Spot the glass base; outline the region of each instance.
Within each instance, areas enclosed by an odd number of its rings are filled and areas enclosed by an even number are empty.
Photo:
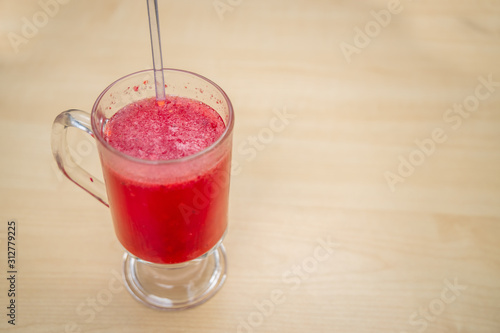
[[[126,287],[134,298],[147,306],[161,310],[180,310],[192,307],[203,303],[216,294],[226,279],[226,254],[222,242],[217,248],[205,255],[191,261],[178,264],[164,265],[147,262],[133,256],[126,252],[123,261],[123,274]]]

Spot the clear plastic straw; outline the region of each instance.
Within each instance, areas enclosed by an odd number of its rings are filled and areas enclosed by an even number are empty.
[[[157,0],[147,0],[148,11],[150,31],[152,53],[153,57],[153,64],[155,81],[156,97],[157,101],[163,101],[166,99],[164,81],[162,56],[161,47],[160,32],[158,12],[158,7]]]

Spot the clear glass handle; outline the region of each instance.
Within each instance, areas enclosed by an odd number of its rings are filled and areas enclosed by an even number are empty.
[[[85,132],[93,137],[95,137],[91,127],[90,113],[79,110],[73,109],[62,112],[58,115],[54,121],[52,129],[51,142],[53,155],[59,168],[65,176],[89,193],[105,205],[109,207],[104,183],[93,176],[76,163],[70,152],[67,141],[67,131],[69,127],[74,127]]]

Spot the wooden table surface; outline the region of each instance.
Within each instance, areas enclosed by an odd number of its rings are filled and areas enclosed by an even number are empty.
[[[221,0],[159,1],[164,66],[195,71],[217,82],[230,95],[236,115],[230,202],[230,225],[225,242],[229,264],[228,279],[219,293],[204,305],[182,312],[160,312],[142,306],[127,293],[120,280],[122,249],[115,236],[109,210],[61,175],[52,158],[50,144],[51,123],[59,112],[73,107],[89,111],[98,94],[115,79],[132,72],[152,67],[146,1],[0,0],[0,246],[0,331],[29,332],[418,332],[473,333],[500,332],[500,3],[496,0],[385,0],[355,1],[335,0]],[[100,173],[92,139],[74,134],[73,149],[83,166]],[[15,296],[8,296],[10,285],[7,262],[8,222],[16,223]],[[10,299],[16,301],[15,326],[8,323]]]

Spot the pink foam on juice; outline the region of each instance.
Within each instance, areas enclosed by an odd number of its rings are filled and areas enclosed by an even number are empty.
[[[186,98],[169,96],[161,107],[155,98],[145,99],[128,105],[115,114],[106,125],[106,140],[115,148],[128,155],[143,159],[154,160],[167,160],[176,159],[193,154],[209,146],[219,138],[226,126],[218,114],[206,104]]]

